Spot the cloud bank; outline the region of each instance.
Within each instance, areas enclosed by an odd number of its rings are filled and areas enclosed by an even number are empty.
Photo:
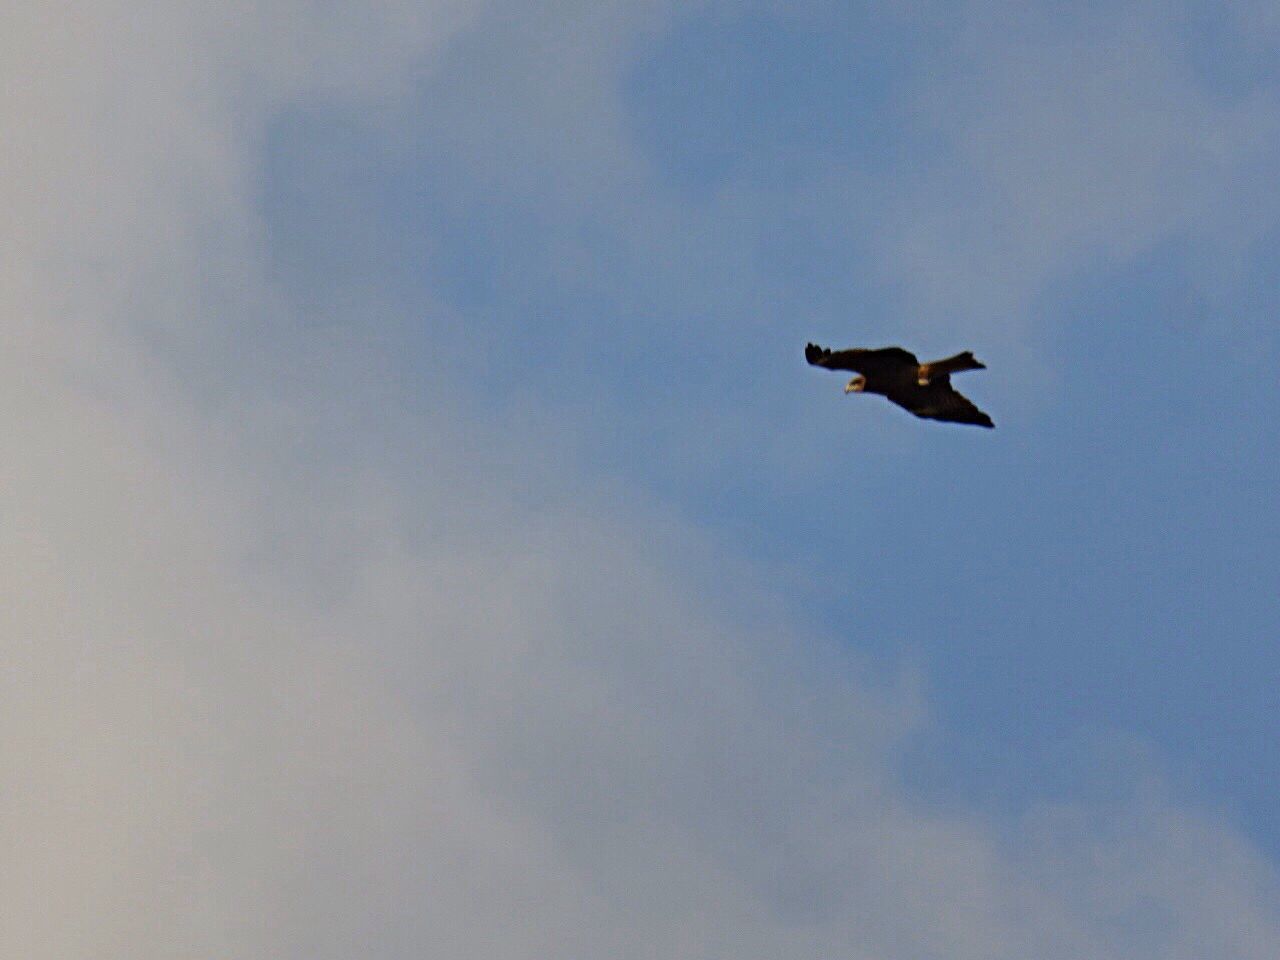
[[[144,17],[128,3],[73,4],[26,16],[4,39],[4,109],[23,135],[6,139],[0,161],[7,210],[0,351],[4,477],[0,838],[3,953],[23,957],[794,957],[1274,957],[1280,942],[1274,870],[1228,827],[1149,790],[1106,811],[1065,804],[1004,825],[918,803],[894,776],[899,747],[925,714],[913,682],[870,672],[832,638],[813,634],[770,589],[770,573],[723,551],[626,488],[586,481],[555,453],[555,438],[473,421],[445,384],[429,403],[392,377],[394,340],[368,319],[320,332],[295,315],[263,267],[269,249],[254,202],[263,128],[275,111],[310,98],[390,110],[480,12],[480,5],[383,3],[351,8],[183,2]]]

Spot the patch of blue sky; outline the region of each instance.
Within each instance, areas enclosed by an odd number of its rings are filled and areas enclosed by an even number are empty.
[[[798,20],[707,16],[687,17],[658,39],[626,75],[623,92],[640,147],[669,180],[684,189],[695,200],[739,181],[785,189],[836,164],[875,170],[895,163],[905,138],[897,106],[920,49],[902,23],[837,16]]]

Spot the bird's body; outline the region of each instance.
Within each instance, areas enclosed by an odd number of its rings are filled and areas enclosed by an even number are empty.
[[[879,394],[919,417],[989,427],[995,426],[990,418],[950,385],[950,375],[959,371],[986,369],[969,351],[942,360],[921,364],[914,354],[900,347],[873,349],[858,348],[836,351],[808,344],[805,351],[806,360],[812,365],[837,370],[847,370],[860,374],[847,384],[845,391]]]

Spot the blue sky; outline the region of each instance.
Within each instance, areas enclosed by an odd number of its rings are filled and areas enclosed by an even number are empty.
[[[6,111],[21,132],[0,151],[10,254],[0,266],[0,425],[10,457],[4,469],[0,830],[0,899],[27,922],[0,932],[0,954],[38,958],[143,957],[692,957],[1273,958],[1280,948],[1277,705],[1280,436],[1273,419],[1280,348],[1280,18],[1271,2],[862,4],[633,0],[384,0],[323,10],[302,2],[178,0],[144,21],[128,0],[95,0],[14,23],[0,60]],[[920,421],[802,361],[807,340],[834,346],[902,344],[928,359],[970,348],[988,365],[961,386],[998,424],[994,432]]]
[[[1256,123],[1274,126],[1275,66],[1244,57],[1232,73],[1213,52],[1246,42],[1210,10],[1167,19],[1098,7],[1082,18],[1026,17],[1026,44],[1079,52],[1080,70],[1048,60],[1043,78],[1031,53],[979,16],[908,19],[819,8],[804,16],[718,8],[685,14],[642,36],[604,79],[606,94],[540,123],[536,74],[579,30],[569,16],[474,99],[459,78],[510,53],[500,14],[461,40],[451,67],[423,80],[419,104],[390,135],[346,111],[292,111],[272,125],[266,221],[290,261],[278,266],[307,297],[325,298],[325,274],[361,273],[408,296],[443,298],[458,325],[405,321],[402,377],[456,377],[469,410],[497,424],[535,414],[569,431],[575,460],[588,477],[625,483],[710,535],[723,549],[776,567],[796,614],[882,664],[907,663],[924,674],[932,720],[902,772],[929,795],[1006,810],[1096,787],[1091,750],[1119,737],[1194,800],[1220,810],[1275,856],[1280,832],[1270,800],[1280,780],[1275,730],[1278,435],[1271,417],[1277,342],[1275,148],[1188,174],[1195,198],[1167,195],[1206,147],[1178,129],[1188,90],[1225,115],[1261,99]],[[836,378],[805,369],[799,354],[806,339],[834,345],[901,343],[933,356],[972,347],[992,368],[965,383],[1001,426],[993,435],[911,421],[877,399],[842,397]],[[1104,81],[1115,113],[1013,116],[988,140],[939,106],[951,97],[980,115],[1003,98],[1044,110]],[[878,251],[901,225],[896,209],[941,190],[955,210],[923,212],[930,252],[904,267]],[[1085,202],[1150,177],[1152,196],[1131,210],[1096,210],[1079,226],[1052,217],[1080,191]],[[1012,263],[997,262],[1005,231],[1037,231],[1046,249]],[[469,176],[470,153],[509,133],[508,154]],[[1240,204],[1271,210],[1272,219],[1235,238]],[[1039,88],[1025,95],[1003,87],[1001,56]],[[1056,156],[1064,184],[1049,169],[1005,172],[1004,165]],[[508,101],[490,88],[523,82],[535,88]],[[1105,170],[1116,155],[1131,169]]]

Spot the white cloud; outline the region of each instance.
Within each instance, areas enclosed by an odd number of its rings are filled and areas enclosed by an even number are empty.
[[[1242,90],[1220,91],[1195,67],[1176,10],[1160,11],[1135,3],[1053,16],[1041,9],[996,3],[972,5],[954,57],[935,64],[914,99],[924,142],[936,145],[917,176],[906,178],[887,223],[882,270],[901,284],[916,308],[933,317],[945,311],[976,327],[1024,327],[1035,298],[1085,264],[1121,264],[1164,243],[1180,243],[1198,252],[1192,269],[1198,285],[1219,283],[1259,239],[1280,221],[1280,208],[1271,185],[1280,157],[1280,86],[1259,81]]]
[[[790,626],[784,600],[769,596],[768,578],[616,490],[590,490],[530,439],[471,422],[455,404],[424,415],[380,379],[378,348],[299,336],[259,266],[265,245],[252,211],[257,143],[270,112],[303,96],[393,98],[466,10],[388,2],[363,9],[181,3],[144,19],[127,4],[65,5],[6,32],[2,88],[22,138],[6,140],[0,171],[8,210],[0,334],[0,429],[5,439],[0,790],[0,953],[21,957],[709,957],[1273,957],[1280,942],[1273,871],[1226,828],[1158,802],[1091,820],[1070,813],[1006,830],[914,805],[891,776],[893,751],[921,710],[909,682],[875,682],[832,642]]]

